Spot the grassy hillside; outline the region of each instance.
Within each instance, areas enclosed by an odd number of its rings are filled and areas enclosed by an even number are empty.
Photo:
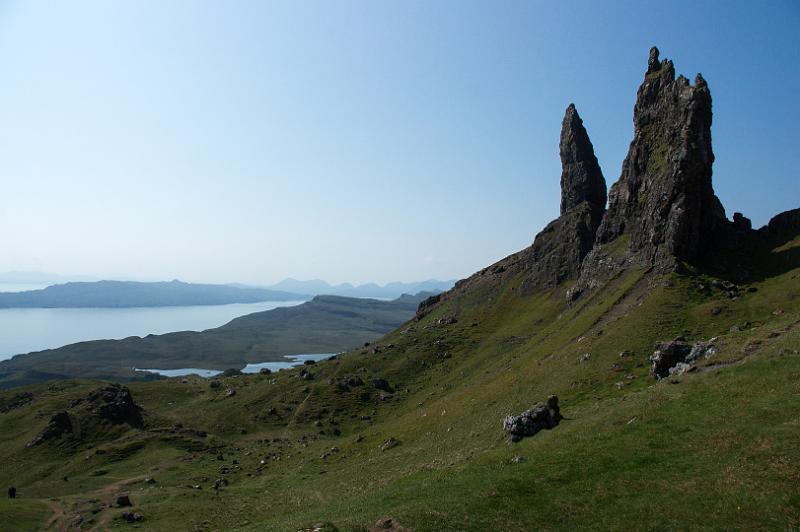
[[[800,237],[750,258],[764,266],[734,299],[711,285],[709,276],[698,271],[659,277],[643,270],[627,270],[570,307],[561,288],[520,298],[518,276],[455,294],[418,322],[410,321],[375,344],[311,366],[312,380],[299,379],[300,368],[269,376],[255,375],[206,380],[193,378],[130,384],[131,393],[144,410],[144,428],[104,424],[69,405],[101,384],[89,381],[66,381],[4,392],[0,398],[0,483],[17,486],[21,498],[0,504],[2,529],[69,528],[80,520],[83,529],[226,530],[293,530],[328,522],[326,530],[368,530],[379,518],[391,517],[409,530],[554,530],[797,529],[800,525],[800,305]],[[694,372],[657,381],[648,375],[654,344],[680,335],[694,341],[717,337],[718,354],[701,361]],[[564,419],[559,426],[513,444],[502,430],[503,415],[520,412],[551,394],[558,394]],[[75,432],[26,449],[54,412],[69,408],[79,426]],[[128,493],[143,522],[130,525],[120,517],[126,509],[109,507],[119,493]],[[392,391],[375,389],[370,380],[387,379]],[[343,384],[349,376],[359,376],[364,385]],[[228,483],[213,489],[218,478]]]
[[[103,340],[84,342],[16,357],[0,363],[0,387],[11,387],[60,378],[94,378],[123,380],[142,379],[144,374],[134,371],[133,367],[144,368],[171,369],[188,367],[210,369],[242,368],[248,363],[283,360],[284,355],[310,353],[333,353],[349,349],[380,337],[413,316],[418,302],[431,294],[421,293],[415,296],[406,295],[392,301],[385,301],[328,296],[317,296],[312,301],[293,307],[281,307],[240,317],[220,327],[200,332],[188,331],[119,340]]]

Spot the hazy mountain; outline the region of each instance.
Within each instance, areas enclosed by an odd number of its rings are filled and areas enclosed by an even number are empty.
[[[186,283],[175,280],[170,282],[154,282],[150,283],[123,281],[75,282],[50,286],[44,289],[12,293],[0,293],[0,308],[73,308],[82,307],[105,308],[177,306],[202,305],[213,305],[270,301],[306,300],[308,296],[300,294],[261,288],[246,288],[227,285],[199,284]]]
[[[375,283],[368,283],[360,285],[354,285],[350,283],[344,283],[336,285],[332,285],[325,281],[317,279],[304,281],[288,278],[280,282],[266,287],[270,289],[315,295],[338,295],[350,297],[389,298],[396,298],[403,294],[417,293],[422,291],[439,292],[450,289],[454,285],[454,280],[442,281],[431,279],[425,281],[405,283],[401,282],[392,282],[382,286]]]
[[[44,272],[34,271],[10,271],[6,272],[0,272],[0,284],[31,284],[46,285],[71,282],[87,282],[94,281],[97,279],[90,276],[82,275],[68,276]]]

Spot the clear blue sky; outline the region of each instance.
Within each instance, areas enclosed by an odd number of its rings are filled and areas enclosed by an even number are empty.
[[[653,44],[689,78],[702,71],[714,97],[714,185],[729,215],[741,210],[760,226],[777,212],[800,206],[798,163],[800,111],[799,3],[794,1],[752,2],[614,2],[324,1],[98,1],[0,1],[0,270],[38,270],[103,277],[268,283],[287,276],[358,282],[462,277],[529,244],[538,231],[559,212],[558,135],[565,107],[575,101],[589,132],[608,183],[616,182],[632,133],[632,106]]]

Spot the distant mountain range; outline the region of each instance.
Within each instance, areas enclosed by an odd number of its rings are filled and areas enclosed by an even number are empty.
[[[439,292],[449,290],[454,284],[455,280],[442,281],[434,279],[418,282],[405,283],[401,282],[392,282],[382,286],[374,283],[355,285],[348,283],[333,285],[319,279],[303,281],[288,278],[278,283],[266,287],[267,289],[314,295],[336,295],[352,297],[384,298],[389,299],[396,298],[404,294],[414,294],[425,291],[430,292]]]
[[[149,283],[125,281],[72,282],[50,286],[44,289],[9,293],[0,293],[0,308],[79,308],[83,307],[104,308],[180,306],[205,305],[216,305],[238,303],[252,303],[266,301],[277,301],[308,300],[311,296],[263,288],[222,285],[185,283],[176,280],[169,282],[153,282]]]
[[[304,301],[318,295],[333,295],[358,298],[394,299],[406,294],[425,292],[438,293],[450,289],[455,281],[429,280],[409,283],[393,282],[382,286],[374,283],[355,285],[348,283],[332,285],[322,280],[301,281],[289,278],[271,286],[257,286],[242,284],[207,284],[187,283],[176,280],[169,282],[114,281],[110,280],[83,282],[62,282],[65,277],[37,272],[10,272],[0,275],[0,282],[10,284],[20,283],[43,284],[56,280],[60,283],[41,289],[13,292],[0,292],[0,308],[108,308],[216,305],[238,303],[252,303],[266,301]]]
[[[85,282],[96,281],[97,279],[93,277],[84,275],[68,276],[36,271],[10,271],[6,272],[0,272],[0,283],[5,284],[38,285],[48,285],[71,282]]]

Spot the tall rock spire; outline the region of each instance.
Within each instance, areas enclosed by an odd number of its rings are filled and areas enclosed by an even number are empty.
[[[650,51],[647,70],[643,83],[638,90],[633,119],[635,131],[619,180],[610,188],[608,211],[598,232],[598,244],[605,243],[625,234],[630,235],[630,250],[645,262],[664,263],[677,259],[691,262],[699,258],[714,240],[726,221],[724,210],[714,193],[712,185],[712,165],[714,158],[711,142],[712,109],[710,90],[699,73],[693,86],[681,75],[676,80],[673,62],[659,59],[659,51],[654,46]]]
[[[562,167],[561,182],[561,197],[560,212],[562,216],[569,210],[585,202],[602,211],[605,207],[607,194],[606,189],[606,183],[594,152],[592,144],[574,104],[570,104],[566,110],[562,125],[560,140],[560,154]]]
[[[606,195],[606,185],[589,137],[574,104],[569,104],[563,120],[560,141],[560,152],[562,165],[561,184],[561,201],[560,216],[537,235],[529,251],[529,273],[521,284],[520,294],[525,295],[540,289],[554,286],[565,280],[578,278],[583,259],[592,250],[596,233],[605,211]]]

